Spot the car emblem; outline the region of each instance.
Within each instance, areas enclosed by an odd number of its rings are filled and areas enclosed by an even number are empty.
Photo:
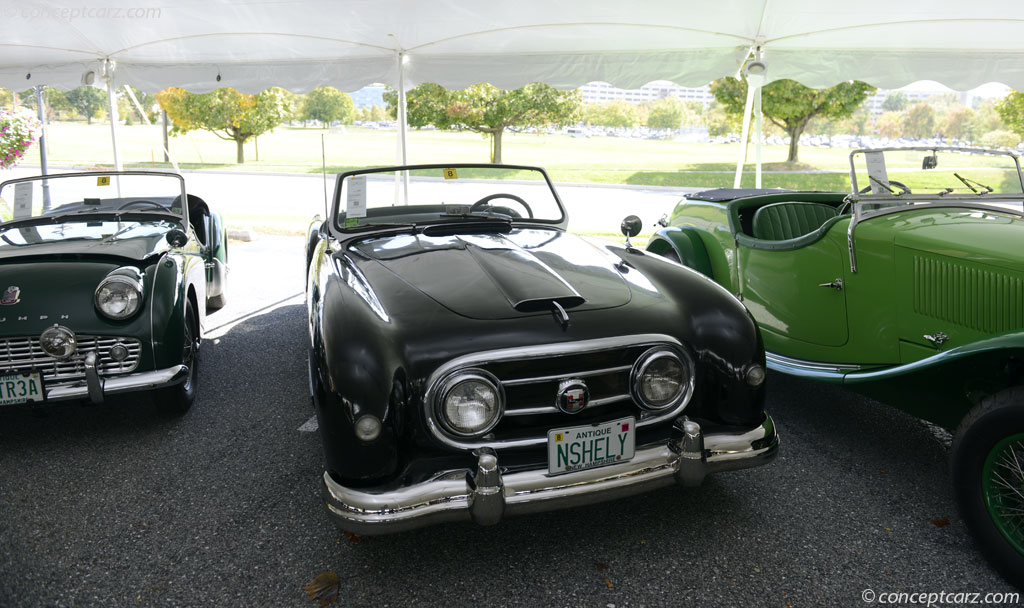
[[[9,286],[5,291],[0,301],[0,305],[13,305],[20,302],[20,288],[16,286]]]
[[[579,412],[586,408],[590,399],[589,390],[584,381],[580,379],[569,379],[561,382],[559,386],[556,400],[556,404],[559,410],[565,413],[574,414]]]

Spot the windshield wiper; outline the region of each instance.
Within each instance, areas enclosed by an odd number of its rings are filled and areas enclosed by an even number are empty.
[[[873,182],[883,188],[891,194],[898,196],[909,193],[910,191],[909,189],[897,183],[893,183],[887,184],[877,179],[873,176],[869,176],[869,180]],[[894,185],[901,190],[897,192],[890,187],[890,186]]]
[[[358,231],[381,228],[390,228],[415,230],[417,228],[417,224],[413,223],[398,223],[376,222],[371,222],[369,223],[365,223],[354,226],[342,226],[343,230],[350,231]]]
[[[993,188],[977,181],[966,178],[955,172],[952,174],[965,185],[974,193],[978,195],[982,195],[993,192]],[[974,187],[977,185],[984,189],[984,192]]]

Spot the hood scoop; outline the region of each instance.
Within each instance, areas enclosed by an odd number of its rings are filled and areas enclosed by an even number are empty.
[[[583,304],[585,300],[569,283],[556,272],[535,257],[523,251],[508,241],[501,240],[502,248],[495,247],[495,241],[486,242],[484,247],[477,246],[472,237],[463,236],[462,240],[467,241],[467,250],[514,309],[521,312],[551,311],[553,302],[567,309]]]

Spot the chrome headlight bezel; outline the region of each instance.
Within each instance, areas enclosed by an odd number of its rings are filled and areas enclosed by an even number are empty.
[[[434,416],[446,433],[459,438],[476,438],[485,435],[495,428],[504,415],[506,399],[501,382],[491,373],[481,369],[474,368],[460,370],[452,373],[439,383],[434,405]],[[460,430],[450,419],[446,412],[446,404],[453,391],[465,382],[477,382],[485,385],[493,392],[497,407],[486,425],[472,431]]]
[[[59,360],[65,360],[73,356],[77,350],[77,339],[74,332],[68,328],[57,324],[52,325],[42,332],[39,339],[41,349],[49,356]],[[54,352],[53,343],[54,338],[60,340],[61,346],[61,352]]]
[[[94,292],[94,304],[97,310],[104,316],[113,320],[126,320],[136,315],[142,308],[144,295],[141,277],[137,278],[116,271],[107,275],[100,283]],[[129,290],[124,293],[134,293],[134,299],[128,307],[120,313],[112,312],[103,306],[107,303],[103,298],[103,291],[116,289]]]
[[[693,395],[695,384],[695,367],[691,357],[685,350],[672,348],[665,346],[658,346],[647,350],[636,360],[630,374],[630,392],[637,405],[646,411],[659,413],[683,407],[687,404]],[[672,397],[663,403],[655,403],[647,397],[642,389],[642,380],[653,364],[666,358],[677,363],[682,371],[678,390]]]

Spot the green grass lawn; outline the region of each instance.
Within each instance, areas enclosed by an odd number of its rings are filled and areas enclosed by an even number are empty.
[[[677,187],[731,187],[739,150],[738,144],[718,145],[610,137],[574,138],[564,135],[506,133],[503,139],[503,162],[543,166],[556,182],[620,184]],[[308,128],[280,127],[245,146],[246,164],[235,164],[235,144],[202,130],[169,139],[171,152],[183,168],[310,173],[321,172],[321,136],[325,143],[328,173],[359,167],[397,164],[397,131],[350,127],[327,130]],[[763,186],[807,190],[848,191],[849,150],[802,146],[799,165],[786,164],[786,146],[766,146],[761,153],[764,165]],[[53,165],[112,166],[109,124],[59,123],[50,124],[47,132],[49,156]],[[462,162],[488,162],[489,140],[475,133],[413,130],[408,133],[409,163]],[[133,167],[163,167],[160,126],[119,126],[123,163]],[[889,160],[891,178],[936,188],[961,185],[948,169],[941,167],[922,176],[920,172],[920,151]],[[986,159],[957,155],[945,155],[943,161],[954,159],[957,167],[981,167]],[[971,178],[994,185],[1008,181],[1005,174],[970,173]],[[754,186],[753,164],[747,163],[742,186]],[[31,151],[30,162],[39,158]]]

